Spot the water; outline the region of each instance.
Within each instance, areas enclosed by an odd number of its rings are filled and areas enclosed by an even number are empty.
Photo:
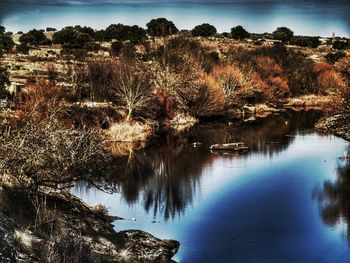
[[[337,137],[317,134],[312,128],[314,122],[318,117],[318,113],[289,113],[281,116],[274,116],[254,124],[247,124],[240,127],[229,126],[225,123],[200,125],[184,136],[165,136],[154,142],[154,146],[142,151],[134,153],[120,160],[118,174],[123,179],[115,186],[118,193],[107,194],[81,182],[72,191],[90,204],[102,203],[108,207],[110,214],[121,216],[129,220],[115,222],[116,231],[127,229],[141,229],[161,238],[167,238],[179,240],[182,246],[174,259],[179,262],[203,263],[209,262],[349,262],[350,255],[349,242],[350,232],[347,227],[350,217],[350,164],[337,158],[350,149],[349,143]],[[209,152],[208,147],[211,143],[243,141],[250,145],[252,149],[247,155],[217,154]],[[202,147],[194,148],[191,142],[203,142]],[[279,144],[266,144],[269,142],[279,142]]]
[[[181,29],[191,29],[196,25],[206,22],[215,25],[219,32],[229,31],[232,27],[241,24],[251,32],[261,33],[266,32],[271,32],[279,26],[289,26],[296,34],[330,36],[334,32],[339,36],[349,36],[350,16],[350,2],[343,0],[330,1],[302,0],[289,0],[285,1],[273,0],[269,1],[261,0],[241,1],[237,0],[223,1],[148,1],[144,0],[134,1],[96,1],[92,0],[78,1],[55,0],[39,1],[30,0],[12,1],[2,0],[0,4],[0,22],[9,30],[16,32],[20,30],[25,31],[34,28],[41,28],[52,27],[61,28],[65,26],[78,24],[90,26],[98,29],[104,28],[113,23],[136,24],[143,27],[153,18],[165,17],[173,21]]]

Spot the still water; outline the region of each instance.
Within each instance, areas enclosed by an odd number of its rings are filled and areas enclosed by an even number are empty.
[[[116,0],[103,1],[87,0],[74,1],[70,0],[0,0],[0,22],[9,30],[16,32],[20,30],[25,31],[35,28],[39,29],[49,27],[61,28],[65,26],[79,24],[93,27],[99,29],[104,28],[113,23],[136,24],[145,28],[147,22],[154,18],[165,17],[173,21],[181,29],[191,29],[195,26],[202,23],[211,23],[221,32],[228,32],[233,26],[242,25],[249,31],[258,33],[271,32],[279,26],[289,26],[296,34],[311,35],[332,36],[333,31],[337,36],[344,36],[349,37],[350,21],[350,2],[346,0],[268,0],[220,0],[164,1],[142,0],[135,1],[129,0],[120,1]]]
[[[80,182],[73,190],[73,193],[92,205],[101,203],[107,206],[111,215],[118,215],[128,220],[115,221],[116,231],[127,229],[141,229],[161,238],[176,239],[182,244],[174,260],[187,263],[232,262],[349,262],[350,257],[348,224],[350,217],[350,165],[346,162],[337,158],[350,149],[349,143],[337,137],[318,134],[312,128],[318,113],[285,113],[271,117],[253,124],[247,124],[237,127],[222,123],[200,125],[182,136],[164,135],[152,143],[153,146],[141,151],[132,153],[120,161],[118,174],[122,178],[115,186],[116,193],[110,195]],[[253,149],[245,155],[218,154],[212,153],[208,150],[209,144],[236,141],[244,141]],[[194,148],[192,142],[203,142],[202,146]]]

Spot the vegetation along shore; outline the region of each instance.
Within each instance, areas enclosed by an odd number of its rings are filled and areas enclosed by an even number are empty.
[[[169,262],[181,245],[175,240],[162,240],[139,230],[115,232],[111,223],[119,217],[108,214],[108,209],[102,205],[90,207],[70,193],[69,189],[78,181],[85,181],[108,192],[107,180],[123,180],[122,175],[109,172],[118,169],[118,160],[152,143],[152,138],[164,132],[180,134],[200,122],[219,121],[237,125],[244,119],[251,121],[288,110],[318,109],[324,111],[324,118],[316,125],[318,129],[350,140],[350,68],[349,39],[336,37],[326,38],[295,35],[289,28],[281,27],[272,33],[257,34],[248,32],[241,26],[234,26],[230,32],[218,33],[215,27],[206,23],[189,30],[178,30],[172,22],[164,18],[150,20],[144,28],[114,23],[102,31],[83,26],[72,26],[58,30],[49,27],[45,30],[12,33],[0,26],[0,194],[0,262],[125,262]],[[22,201],[15,206],[26,214],[11,210],[11,206],[20,196]]]

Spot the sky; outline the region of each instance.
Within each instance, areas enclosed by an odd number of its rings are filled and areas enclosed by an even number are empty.
[[[34,28],[45,28],[50,25],[59,28],[69,25],[82,24],[99,29],[104,28],[113,23],[135,24],[144,27],[151,18],[165,17],[173,21],[181,29],[190,29],[199,24],[207,22],[216,26],[219,32],[229,31],[231,27],[241,24],[251,32],[271,32],[278,26],[288,26],[297,34],[330,36],[333,32],[341,36],[349,36],[350,28],[350,0],[213,0],[121,0],[0,0],[0,24],[4,25],[9,30],[14,31],[19,30],[24,31]]]

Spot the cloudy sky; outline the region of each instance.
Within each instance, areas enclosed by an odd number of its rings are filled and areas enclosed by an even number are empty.
[[[25,31],[31,28],[44,28],[48,26],[62,27],[73,24],[85,24],[97,28],[103,28],[112,23],[118,22],[143,26],[152,18],[163,17],[173,20],[180,29],[189,29],[198,24],[205,22],[211,23],[217,27],[218,31],[228,31],[232,27],[239,24],[244,25],[250,32],[272,32],[276,26],[289,26],[298,34],[317,35],[329,36],[334,32],[338,35],[349,36],[350,28],[350,0],[174,0],[50,0],[0,0],[0,23],[6,26],[11,31],[21,30]]]

